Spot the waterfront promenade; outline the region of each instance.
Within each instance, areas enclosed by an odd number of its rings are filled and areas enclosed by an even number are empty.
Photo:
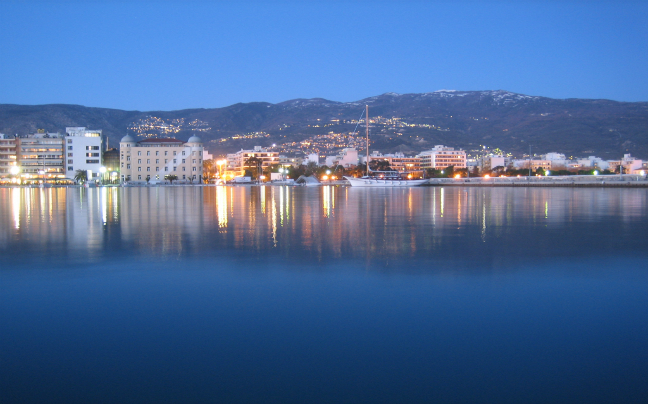
[[[430,179],[426,185],[433,186],[491,186],[506,187],[510,186],[519,187],[648,187],[648,178],[644,175],[602,175],[598,176],[586,175],[562,176],[517,177],[492,177],[488,178],[482,177],[458,178],[436,178]]]

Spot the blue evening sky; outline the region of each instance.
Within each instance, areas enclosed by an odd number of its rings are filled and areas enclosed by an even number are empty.
[[[508,90],[513,92],[557,98],[603,98],[624,101],[648,101],[648,3],[643,1],[415,1],[365,0],[237,1],[56,0],[52,1],[4,0],[0,1],[0,103],[31,104],[65,103],[124,109],[151,110],[224,107],[239,102],[265,101],[274,103],[297,98],[320,97],[336,101],[353,101],[387,92],[408,93],[430,92],[440,89],[473,90]]]

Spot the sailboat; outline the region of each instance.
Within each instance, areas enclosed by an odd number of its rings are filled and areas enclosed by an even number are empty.
[[[429,181],[425,179],[403,179],[398,171],[371,171],[369,168],[369,120],[368,116],[369,112],[369,108],[367,104],[365,117],[366,127],[366,144],[367,150],[366,157],[367,171],[365,176],[359,178],[344,176],[351,186],[356,187],[408,187],[419,186]]]

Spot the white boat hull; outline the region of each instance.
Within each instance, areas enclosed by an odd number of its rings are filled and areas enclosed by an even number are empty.
[[[347,177],[343,177],[347,180],[352,187],[408,187],[419,186],[427,183],[427,179],[408,180],[402,179],[389,179],[367,178],[359,178]]]

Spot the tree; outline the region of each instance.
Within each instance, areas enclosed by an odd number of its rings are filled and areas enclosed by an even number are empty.
[[[370,163],[370,169],[374,171],[392,171],[392,169],[389,163],[389,161],[385,160],[371,160]]]
[[[244,166],[249,168],[254,169],[255,174],[255,178],[258,178],[261,174],[261,170],[262,160],[256,157],[252,156],[245,160]]]
[[[173,181],[178,179],[177,175],[170,174],[163,177],[167,180],[171,182],[170,183],[171,185]]]
[[[310,161],[306,166],[305,170],[304,175],[309,176],[310,176],[316,173],[318,169],[318,166],[316,162]]]
[[[82,183],[87,181],[87,172],[86,170],[82,170],[78,169],[80,170],[76,170],[75,174],[74,179],[77,183]]]
[[[150,180],[150,175],[147,175],[145,179],[146,179],[147,184],[149,184]]]

